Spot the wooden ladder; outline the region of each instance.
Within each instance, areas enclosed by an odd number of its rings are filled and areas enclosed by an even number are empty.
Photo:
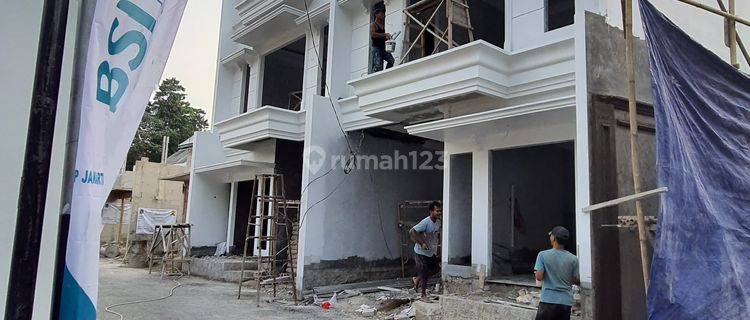
[[[448,20],[448,28],[447,32],[449,47],[450,49],[457,45],[453,38],[453,27],[456,26],[463,28],[466,30],[470,42],[474,41],[473,30],[474,30],[471,23],[468,0],[448,0],[448,5],[446,8]]]
[[[255,177],[252,190],[251,214],[248,218],[245,237],[238,292],[238,299],[240,299],[244,281],[257,280],[256,306],[260,306],[260,300],[262,285],[270,283],[273,287],[273,297],[277,296],[277,280],[279,276],[277,243],[280,229],[284,228],[287,239],[291,241],[293,222],[289,215],[290,209],[299,208],[299,201],[291,201],[286,199],[285,195],[283,174],[260,174]],[[292,256],[296,251],[292,252],[289,245],[285,251],[287,255],[286,259],[290,269],[290,280],[294,302],[297,304],[297,296],[295,280],[295,266],[293,262],[297,260]],[[257,259],[257,269],[253,278],[245,278],[245,262],[252,258]],[[248,256],[248,249],[254,246],[255,251],[251,253],[253,257]]]

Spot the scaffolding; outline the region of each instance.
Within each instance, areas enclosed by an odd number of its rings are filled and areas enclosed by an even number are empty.
[[[158,261],[162,264],[161,276],[183,275],[183,265],[187,265],[187,275],[190,276],[191,248],[190,240],[191,228],[191,224],[168,224],[164,225],[156,225],[149,247],[148,257],[149,271],[150,275],[154,262]]]
[[[467,0],[420,0],[403,10],[406,17],[405,27],[404,46],[409,48],[402,57],[401,62],[418,59],[439,52],[443,49],[450,49],[474,41],[474,34]],[[436,19],[440,15],[444,15],[446,24],[442,25],[442,19]],[[412,39],[411,34],[416,31],[417,35]],[[465,32],[461,34],[457,33],[457,29]]]
[[[292,212],[299,212],[299,200],[286,200],[283,174],[260,174],[255,177],[251,194],[252,198],[251,212],[255,214],[248,217],[245,237],[238,292],[238,299],[241,298],[243,284],[248,281],[255,280],[257,285],[256,303],[259,307],[262,285],[272,285],[274,299],[277,295],[278,280],[281,276],[279,270],[283,270],[279,263],[285,262],[292,287],[292,294],[295,305],[297,301],[297,294],[295,282],[296,243],[291,243],[295,240],[296,228],[296,219]],[[245,263],[255,258],[257,269],[252,277],[245,278]],[[277,246],[285,237],[288,245],[280,250]],[[286,259],[278,257],[286,252]],[[252,247],[253,252],[249,252]]]
[[[648,243],[653,241],[648,231],[649,227],[641,206],[641,199],[667,192],[668,188],[662,188],[646,191],[641,191],[640,172],[638,161],[638,123],[636,107],[637,106],[633,50],[633,0],[622,0],[623,23],[626,42],[626,64],[630,137],[631,155],[630,160],[633,179],[634,194],[583,208],[582,212],[592,212],[605,208],[618,205],[625,202],[634,201],[636,210],[635,222],[638,232],[644,288],[648,289],[649,284],[650,260],[648,253]],[[693,0],[675,0],[721,16],[725,18],[725,40],[730,52],[730,63],[734,68],[740,69],[737,50],[739,46],[747,63],[750,64],[750,55],[738,35],[736,28],[737,22],[750,27],[750,20],[744,19],[736,15],[735,0],[728,0],[728,9],[724,4],[723,0],[717,0],[719,7],[718,9]],[[632,224],[625,223],[623,219],[630,221],[624,216],[617,226],[632,228]]]

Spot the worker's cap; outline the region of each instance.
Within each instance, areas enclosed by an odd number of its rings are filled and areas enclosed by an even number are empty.
[[[563,240],[567,240],[569,239],[570,235],[569,231],[565,228],[561,226],[555,226],[549,233],[549,235],[553,235],[556,239]]]

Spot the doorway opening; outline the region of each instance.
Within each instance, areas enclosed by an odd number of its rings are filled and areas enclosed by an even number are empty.
[[[575,244],[575,190],[573,142],[566,142],[502,150],[492,150],[491,155],[491,174],[493,261],[492,277],[505,277],[523,275],[531,277],[536,257],[539,252],[550,248],[548,232],[555,226],[562,226],[570,230],[571,238],[569,243]],[[571,244],[567,250],[575,254],[575,246]]]
[[[466,153],[464,154],[456,154],[450,156],[450,171],[449,175],[450,183],[450,188],[448,214],[449,214],[448,263],[454,265],[471,266],[472,218],[472,153]]]

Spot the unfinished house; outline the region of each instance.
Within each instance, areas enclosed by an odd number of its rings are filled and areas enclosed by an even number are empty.
[[[623,37],[618,0],[384,0],[224,0],[212,131],[195,135],[187,220],[194,225],[192,245],[212,249],[224,241],[236,254],[249,216],[251,181],[258,172],[284,173],[288,198],[300,199],[296,287],[303,292],[319,286],[406,276],[413,252],[401,235],[408,226],[401,221],[398,208],[411,201],[443,200],[441,256],[443,278],[447,292],[461,292],[479,288],[534,289],[532,270],[537,253],[549,247],[547,231],[559,224],[570,230],[576,245],[568,249],[580,258],[582,312],[586,319],[636,319],[645,316],[636,233],[612,227],[618,217],[635,215],[629,205],[590,214],[581,212],[582,207],[632,193],[629,164]],[[642,132],[641,166],[645,189],[655,186],[652,115],[647,58],[642,40],[635,44]],[[697,32],[721,52],[721,30],[702,27],[722,20],[667,0],[652,1],[690,32]],[[396,66],[373,73],[370,28],[376,7],[385,8],[385,31],[398,36],[386,46],[395,58]],[[646,215],[657,215],[658,201],[645,204]],[[636,15],[636,34],[643,34]]]

